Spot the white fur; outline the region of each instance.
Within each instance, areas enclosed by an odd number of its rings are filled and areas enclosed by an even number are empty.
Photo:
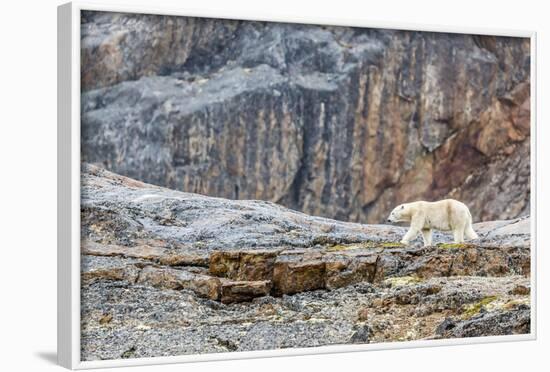
[[[419,201],[410,203],[402,204],[393,209],[388,218],[388,222],[410,222],[410,228],[400,242],[406,245],[421,232],[424,240],[424,246],[428,246],[432,245],[432,229],[443,231],[453,231],[454,243],[460,243],[464,242],[464,238],[469,239],[475,239],[479,237],[472,228],[472,218],[468,207],[464,204],[456,200],[450,199],[446,199],[441,201],[433,202]]]

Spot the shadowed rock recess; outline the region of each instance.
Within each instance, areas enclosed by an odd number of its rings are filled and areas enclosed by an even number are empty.
[[[396,204],[417,199],[435,200],[451,196],[469,205],[475,221],[517,218],[529,213],[530,185],[530,39],[519,38],[240,21],[146,15],[84,12],[82,19],[82,160],[136,179],[177,190],[233,199],[266,199],[305,213],[356,222],[379,223]]]
[[[82,168],[81,235],[82,239],[81,342],[83,360],[110,359],[318,346],[324,345],[530,333],[530,217],[475,224],[480,239],[460,245],[451,244],[449,235],[435,234],[436,246],[423,247],[419,238],[408,247],[398,244],[405,228],[383,225],[362,225],[306,215],[270,202],[250,200],[231,200],[175,191],[147,184],[86,164]]]

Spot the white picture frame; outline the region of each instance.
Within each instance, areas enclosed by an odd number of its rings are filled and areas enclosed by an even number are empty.
[[[536,117],[536,32],[528,31],[461,28],[427,25],[383,23],[365,19],[349,20],[311,18],[304,16],[273,17],[269,15],[253,13],[220,14],[215,12],[198,12],[183,8],[165,8],[121,5],[113,3],[99,5],[95,3],[77,1],[58,6],[58,233],[58,361],[62,366],[72,369],[82,369],[160,364],[269,357],[409,348],[533,340],[537,338],[536,331],[537,310],[536,301],[536,269],[537,237],[536,140],[537,136]],[[233,19],[378,28],[522,37],[530,38],[531,44],[531,216],[535,222],[531,224],[531,333],[522,335],[498,336],[472,338],[355,345],[338,345],[307,348],[161,357],[96,361],[80,361],[80,92],[80,13],[85,10]]]

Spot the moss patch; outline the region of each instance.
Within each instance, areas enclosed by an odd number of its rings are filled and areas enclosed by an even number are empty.
[[[339,244],[330,247],[325,251],[330,252],[336,252],[345,251],[362,248],[362,246],[360,245],[355,244],[351,245],[345,245]]]
[[[405,245],[399,242],[383,242],[385,243],[381,243],[380,246],[386,248],[395,248],[404,247]]]
[[[462,314],[462,318],[464,319],[468,319],[482,311],[480,310],[494,301],[497,300],[498,296],[488,296],[486,297],[485,297],[481,300],[475,303],[465,306]]]
[[[530,299],[528,298],[523,298],[521,299],[516,299],[509,301],[502,306],[502,308],[506,310],[510,310],[515,308],[521,305],[525,305],[530,306]]]
[[[422,281],[423,280],[416,276],[404,276],[402,277],[391,277],[384,280],[385,285],[386,284],[390,284],[392,288],[393,287],[404,286],[415,284],[422,282]]]
[[[352,250],[359,249],[387,248],[397,248],[405,246],[398,242],[379,242],[367,241],[362,243],[350,244],[339,244],[333,245],[328,247],[326,251],[329,252],[335,252]]]
[[[468,248],[473,248],[474,246],[473,244],[465,243],[441,243],[437,244],[437,247],[443,249],[454,249],[463,248],[461,249]]]

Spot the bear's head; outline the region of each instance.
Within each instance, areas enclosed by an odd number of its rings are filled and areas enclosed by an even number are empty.
[[[407,205],[408,204],[401,204],[394,208],[390,214],[387,220],[387,222],[392,223],[401,222],[405,222],[410,221],[410,216],[409,209]]]

